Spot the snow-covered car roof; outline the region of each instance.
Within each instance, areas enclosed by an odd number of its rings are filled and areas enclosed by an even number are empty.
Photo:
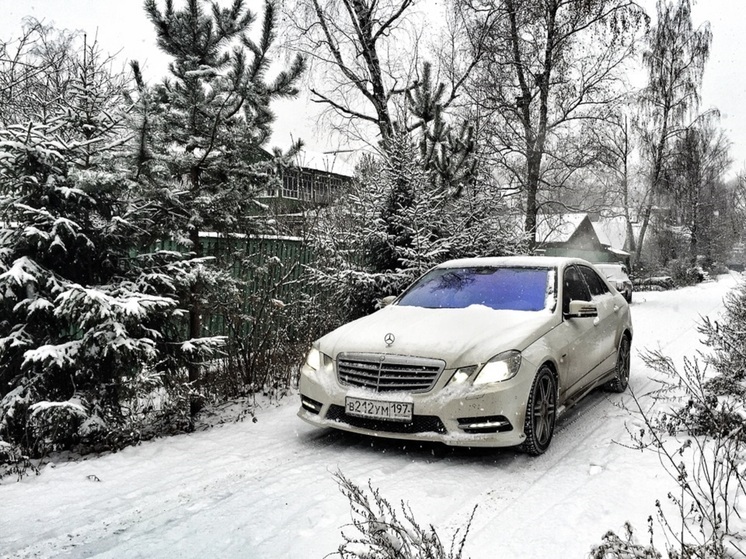
[[[457,259],[444,262],[437,266],[437,268],[474,267],[484,266],[488,267],[497,266],[523,266],[528,267],[532,266],[545,267],[560,267],[575,263],[590,264],[581,258],[553,256],[507,256],[505,257],[480,257]]]
[[[623,264],[619,263],[594,263],[593,265],[600,269],[609,269],[622,270],[626,267]]]

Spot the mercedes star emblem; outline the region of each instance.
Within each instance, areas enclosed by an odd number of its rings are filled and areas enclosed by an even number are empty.
[[[394,342],[395,340],[395,336],[391,333],[389,333],[385,335],[384,340],[387,345],[387,346],[391,346]]]

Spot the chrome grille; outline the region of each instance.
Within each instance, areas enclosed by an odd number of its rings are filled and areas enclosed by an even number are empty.
[[[364,388],[382,392],[404,391],[417,393],[430,391],[437,380],[445,365],[442,360],[383,354],[340,354],[337,360],[337,369],[339,382],[344,385]]]

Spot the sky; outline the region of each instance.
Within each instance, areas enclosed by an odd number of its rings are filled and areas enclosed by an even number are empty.
[[[168,60],[157,48],[153,29],[144,12],[142,0],[0,0],[0,38],[6,40],[18,36],[24,16],[31,16],[62,29],[83,30],[91,36],[97,36],[105,52],[118,53],[123,65],[129,59],[136,59],[144,66],[146,78],[155,82],[165,73]],[[746,11],[740,0],[694,0],[693,11],[695,25],[709,20],[714,35],[710,59],[705,72],[702,93],[702,109],[717,108],[721,114],[721,125],[732,142],[732,159],[731,175],[746,168],[746,49],[743,44],[743,30],[746,25]],[[309,148],[318,151],[326,151],[335,148],[320,130],[316,130],[313,110],[305,102],[285,102],[274,105],[278,118],[271,144],[286,148],[294,138],[303,138]],[[654,0],[640,1],[653,17]],[[251,9],[259,9],[262,2],[251,0],[247,3]],[[431,0],[419,0],[420,9],[425,8]]]

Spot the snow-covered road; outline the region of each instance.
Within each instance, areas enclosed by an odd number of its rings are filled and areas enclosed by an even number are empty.
[[[467,520],[474,506],[478,506],[464,554],[473,558],[583,558],[609,528],[619,531],[627,519],[644,536],[648,516],[655,514],[655,499],[664,500],[671,483],[653,454],[641,453],[618,444],[630,441],[624,424],[637,421],[618,405],[630,396],[596,392],[561,419],[550,451],[535,459],[512,450],[469,450],[377,440],[313,428],[296,418],[297,401],[293,399],[257,411],[257,419],[225,424],[207,431],[155,441],[114,454],[46,467],[41,475],[0,484],[0,557],[287,558],[321,558],[335,551],[341,542],[340,529],[350,521],[349,506],[332,477],[337,470],[362,486],[370,480],[392,504],[406,500],[421,524],[432,524],[447,538]],[[695,326],[700,316],[717,314],[727,291],[736,285],[737,276],[721,276],[719,280],[671,292],[635,293],[633,316],[635,332],[630,386],[639,394],[651,386],[650,374],[637,353],[644,348],[660,349],[676,359],[695,353],[700,339]]]

